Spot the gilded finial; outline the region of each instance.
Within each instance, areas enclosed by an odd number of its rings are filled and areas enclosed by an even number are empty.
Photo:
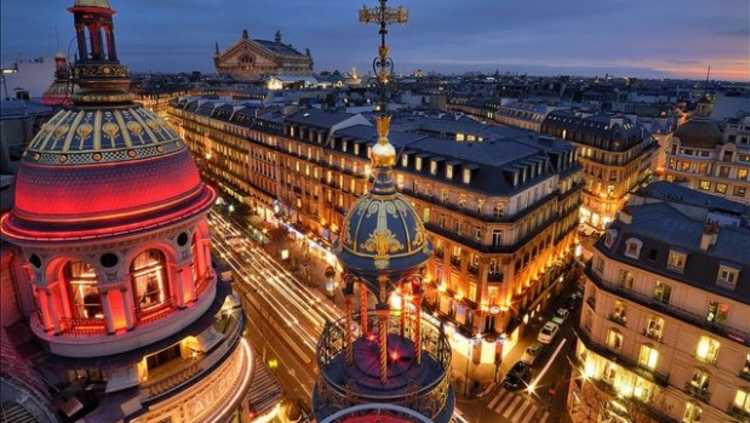
[[[396,157],[395,149],[389,142],[388,137],[391,117],[387,114],[388,92],[388,87],[391,81],[393,72],[393,62],[389,55],[390,49],[386,42],[386,36],[388,32],[388,25],[396,23],[403,24],[408,21],[408,11],[402,6],[392,8],[387,6],[387,0],[379,0],[379,5],[371,8],[364,6],[359,10],[359,20],[363,23],[375,23],[379,25],[379,31],[381,42],[378,49],[378,55],[373,62],[373,69],[376,76],[380,94],[378,108],[379,114],[376,120],[378,136],[378,143],[373,147],[372,158],[374,167],[391,167],[395,165]]]

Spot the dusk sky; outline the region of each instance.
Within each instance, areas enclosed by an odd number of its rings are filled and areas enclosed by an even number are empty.
[[[585,0],[563,1],[535,0],[393,0],[392,5],[405,5],[410,11],[410,24],[392,29],[393,54],[398,72],[411,72],[419,68],[429,71],[453,72],[498,70],[536,74],[629,75],[641,77],[677,77],[704,78],[707,65],[711,65],[713,79],[750,80],[750,0]],[[120,59],[134,71],[213,71],[212,55],[216,41],[223,50],[237,41],[243,28],[247,28],[252,38],[273,39],[276,29],[281,30],[285,41],[300,50],[311,48],[316,71],[337,69],[348,70],[353,66],[366,72],[376,49],[376,28],[358,23],[356,14],[363,0],[110,0],[118,12],[115,21]],[[5,66],[20,57],[28,58],[53,54],[58,49],[73,53],[72,15],[64,11],[74,0],[1,0],[2,61]]]

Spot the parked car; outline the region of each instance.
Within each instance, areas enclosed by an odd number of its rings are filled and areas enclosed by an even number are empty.
[[[571,296],[566,301],[564,307],[569,310],[571,311],[575,310],[578,306],[579,302],[576,298]]]
[[[544,345],[538,342],[534,342],[526,348],[522,356],[521,361],[522,361],[530,366],[534,364],[544,348]]]
[[[570,311],[565,308],[561,307],[556,310],[554,317],[552,319],[553,322],[559,325],[561,325],[566,321],[570,314]]]
[[[538,334],[537,341],[543,344],[549,344],[553,341],[559,330],[559,325],[549,320],[543,327]]]
[[[521,389],[526,386],[531,374],[529,366],[526,363],[519,361],[513,365],[506,375],[503,381],[503,385],[507,390],[513,391]]]

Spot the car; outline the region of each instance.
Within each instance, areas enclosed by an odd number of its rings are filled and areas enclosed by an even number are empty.
[[[530,368],[526,363],[520,361],[515,363],[506,375],[503,381],[503,385],[507,390],[512,391],[518,390],[523,388],[526,386],[531,375]]]
[[[543,327],[538,334],[537,341],[544,345],[549,344],[553,341],[559,330],[559,325],[552,321],[548,321]]]
[[[570,314],[570,311],[565,308],[561,307],[556,310],[554,317],[552,319],[553,322],[559,325],[561,325],[566,321]]]
[[[533,365],[543,350],[544,349],[544,345],[538,342],[534,342],[525,349],[521,359],[521,361],[531,366]]]
[[[578,306],[579,302],[578,301],[575,297],[571,297],[566,300],[564,307],[569,310],[571,311],[575,310]]]

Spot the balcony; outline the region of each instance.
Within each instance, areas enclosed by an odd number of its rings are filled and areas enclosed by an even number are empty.
[[[476,276],[479,272],[479,266],[474,264],[470,264],[467,269],[469,273]]]
[[[686,393],[695,398],[703,402],[708,404],[710,400],[711,394],[709,391],[707,386],[697,386],[691,382],[689,380],[685,385],[684,389]]]
[[[750,421],[750,413],[746,410],[736,406],[735,404],[730,404],[728,408],[727,413],[731,416],[742,422],[746,422]]]
[[[624,315],[615,313],[611,313],[608,317],[608,321],[609,320],[620,325],[624,327],[626,327],[627,318]]]
[[[51,334],[46,331],[37,315],[32,315],[31,324],[32,331],[42,341],[46,343],[51,353],[68,357],[85,358],[112,355],[135,349],[141,346],[161,340],[185,328],[203,315],[212,305],[218,297],[216,294],[218,285],[213,275],[212,281],[208,283],[200,297],[183,309],[176,308],[169,302],[145,313],[140,313],[132,330],[119,332],[115,335],[107,335],[104,326],[95,326],[90,330],[65,331],[57,335]]]
[[[101,319],[66,318],[62,318],[61,321],[61,325],[64,329],[60,332],[64,335],[77,336],[89,336],[106,335],[107,330],[106,329],[105,321]]]
[[[662,302],[658,298],[638,292],[604,280],[591,269],[590,262],[585,269],[585,275],[599,288],[605,291],[644,306],[661,312],[672,317],[689,323],[707,330],[718,335],[738,342],[746,346],[750,346],[750,333],[727,325],[707,322],[705,316],[680,307]]]
[[[457,256],[451,256],[450,261],[451,265],[457,269],[460,269],[461,265],[461,258]]]
[[[642,335],[658,342],[662,342],[663,334],[659,332],[653,330],[643,329],[642,331]]]
[[[504,278],[503,274],[499,272],[489,272],[487,278],[489,283],[490,282],[502,282]]]

